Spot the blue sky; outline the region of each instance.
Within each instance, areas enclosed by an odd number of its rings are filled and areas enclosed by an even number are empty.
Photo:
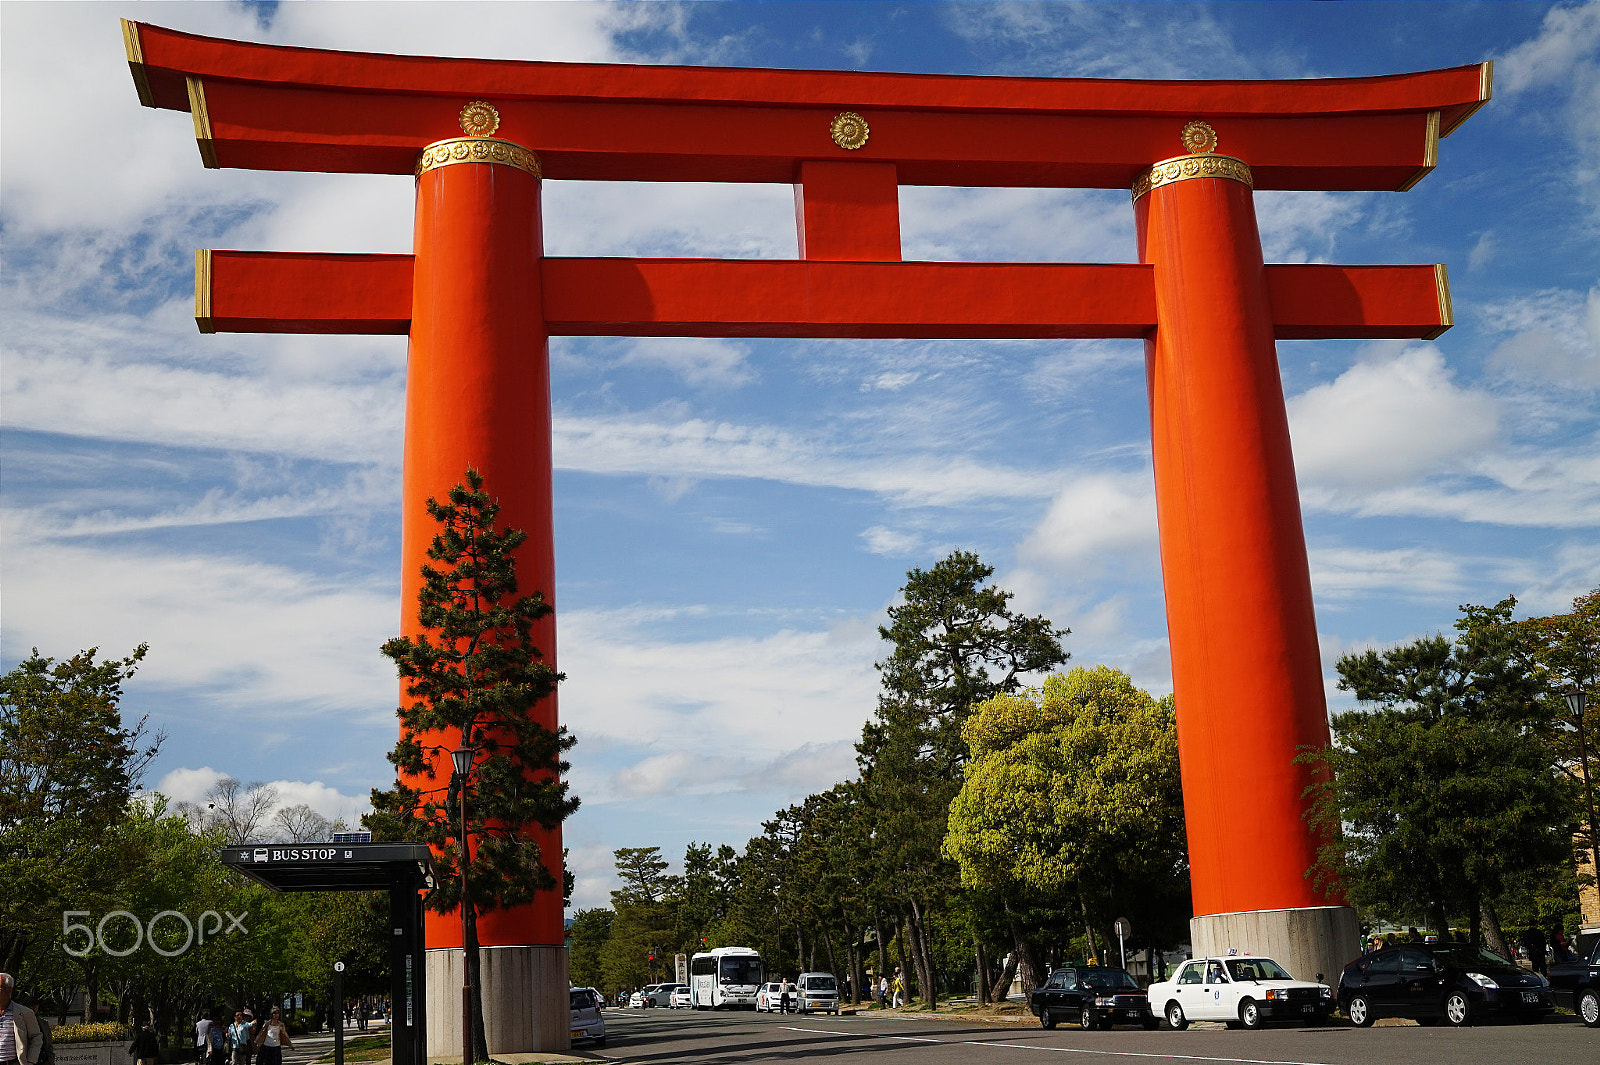
[[[516,58],[1102,77],[1306,77],[1372,75],[1497,60],[1494,100],[1441,146],[1440,167],[1409,193],[1258,193],[1268,262],[1447,262],[1458,325],[1436,342],[1285,342],[1279,348],[1296,452],[1324,659],[1450,627],[1457,604],[1517,596],[1528,613],[1557,612],[1600,580],[1600,3],[686,4],[6,4],[0,7],[0,384],[0,572],[4,668],[28,654],[152,647],[125,705],[172,734],[150,782],[191,799],[220,774],[278,782],[286,798],[350,817],[387,777],[397,683],[377,647],[398,629],[398,503],[404,338],[199,336],[192,322],[193,248],[409,252],[412,190],[409,178],[203,170],[187,115],[140,109],[123,56],[118,16],[224,37],[353,50]],[[853,772],[853,743],[876,698],[877,626],[909,569],[958,548],[977,550],[1023,607],[1071,628],[1073,664],[1112,663],[1158,694],[1170,690],[1139,342],[827,342],[559,339],[552,343],[562,718],[579,737],[571,780],[584,805],[567,826],[580,906],[605,902],[613,847],[659,844],[675,859],[689,839],[741,845],[773,811]],[[550,184],[544,198],[551,254],[794,257],[793,201],[788,186]],[[1132,261],[1132,216],[1125,190],[901,190],[907,259]]]

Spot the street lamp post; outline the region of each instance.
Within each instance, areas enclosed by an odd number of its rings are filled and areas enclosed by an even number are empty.
[[[474,1065],[471,958],[468,943],[468,908],[470,904],[468,869],[470,862],[470,846],[467,828],[466,793],[468,781],[476,749],[469,746],[463,746],[452,751],[457,783],[457,795],[460,813],[460,850],[461,896],[460,905],[462,925],[463,951],[462,1027],[463,1031],[463,1065]]]

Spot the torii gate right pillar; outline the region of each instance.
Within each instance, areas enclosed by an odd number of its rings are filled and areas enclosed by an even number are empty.
[[[1312,769],[1290,761],[1290,751],[1327,744],[1329,736],[1308,564],[1249,167],[1237,158],[1210,154],[1215,134],[1199,122],[1184,141],[1203,153],[1157,163],[1134,188],[1140,259],[1153,267],[1158,327],[1145,344],[1155,480],[1194,906],[1190,940],[1196,956],[1226,953],[1230,946],[1272,956],[1302,980],[1334,976],[1359,949],[1354,911],[1339,898],[1321,895],[1306,875],[1320,841],[1302,821]]]

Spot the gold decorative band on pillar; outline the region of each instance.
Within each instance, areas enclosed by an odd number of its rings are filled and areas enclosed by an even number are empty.
[[[539,159],[534,152],[514,142],[484,137],[469,136],[436,142],[425,147],[419,156],[414,175],[418,178],[427,171],[450,165],[468,163],[500,164],[514,167],[530,174],[537,179],[542,179],[542,171]]]
[[[1235,157],[1207,153],[1180,156],[1155,163],[1135,179],[1131,189],[1132,200],[1137,201],[1153,189],[1182,181],[1201,178],[1223,178],[1237,181],[1253,188],[1253,176],[1248,164]]]

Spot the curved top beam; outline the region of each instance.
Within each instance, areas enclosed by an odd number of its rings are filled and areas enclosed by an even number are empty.
[[[1364,78],[1270,81],[1176,81],[1063,79],[480,60],[385,55],[231,42],[125,21],[128,58],[141,101],[148,106],[193,112],[207,165],[270,169],[410,173],[419,148],[458,133],[455,117],[466,100],[485,98],[502,111],[500,135],[538,150],[548,177],[581,179],[792,181],[797,163],[808,158],[897,162],[902,183],[1126,187],[1139,167],[1182,152],[1177,132],[1189,118],[1203,118],[1218,129],[1221,151],[1247,159],[1263,188],[1406,188],[1435,164],[1437,143],[1489,98],[1492,66],[1487,63],[1428,72]],[[844,109],[862,114],[871,130],[865,146],[846,151],[829,137],[829,122]]]

